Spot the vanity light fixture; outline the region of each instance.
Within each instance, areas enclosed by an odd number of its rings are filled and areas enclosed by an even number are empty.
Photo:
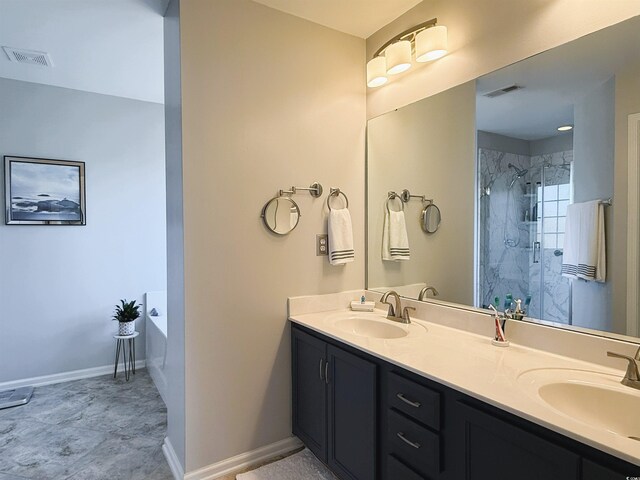
[[[557,128],[557,130],[561,132],[573,130],[573,126],[571,125],[565,125]]]
[[[380,47],[373,57],[367,64],[367,86],[373,88],[378,87],[386,83],[389,75],[394,75],[408,70],[412,65],[412,57],[415,53],[415,61],[421,63],[435,60],[442,57],[448,53],[447,30],[445,26],[437,25],[437,17],[411,28],[397,35]]]
[[[433,26],[418,33],[415,37],[415,53],[417,62],[426,62],[435,60],[444,56],[448,53],[447,30],[447,26]]]
[[[384,84],[388,81],[386,74],[386,61],[384,56],[378,56],[368,62],[367,67],[367,85],[372,88],[380,86]]]
[[[385,52],[387,74],[392,75],[401,73],[407,70],[411,67],[412,57],[412,45],[410,41],[406,40],[402,40],[388,46]]]

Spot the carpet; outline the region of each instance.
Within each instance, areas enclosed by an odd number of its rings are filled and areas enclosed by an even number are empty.
[[[336,478],[307,448],[302,451],[278,461],[264,466],[252,471],[235,476],[237,480],[336,480]]]

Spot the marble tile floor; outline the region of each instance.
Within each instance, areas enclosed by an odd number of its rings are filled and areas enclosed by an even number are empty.
[[[110,375],[37,387],[29,404],[0,411],[0,480],[173,480],[172,475],[161,450],[166,431],[166,408],[146,370],[141,369],[126,383],[121,372],[116,380]]]

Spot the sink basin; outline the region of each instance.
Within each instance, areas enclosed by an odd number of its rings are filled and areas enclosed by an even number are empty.
[[[401,327],[389,323],[385,323],[381,321],[361,318],[349,318],[347,319],[339,320],[335,322],[335,326],[340,329],[360,336],[389,339],[406,337],[408,335],[408,331]]]
[[[344,332],[367,338],[388,339],[399,339],[426,333],[426,329],[421,325],[415,323],[405,324],[386,319],[386,314],[382,314],[377,312],[351,312],[333,315],[328,317],[327,321],[337,328]]]
[[[525,372],[518,377],[518,381],[536,400],[541,401],[559,413],[590,426],[608,431],[617,435],[640,441],[640,416],[636,414],[640,409],[640,391],[619,384],[622,377],[593,371],[562,369],[539,369]]]

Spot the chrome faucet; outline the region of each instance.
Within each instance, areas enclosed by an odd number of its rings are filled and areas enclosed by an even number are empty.
[[[406,321],[403,317],[403,314],[400,296],[394,291],[387,291],[381,296],[380,302],[389,306],[387,318],[391,320],[397,321],[403,323],[411,323],[407,314]],[[395,298],[395,306],[387,299],[391,296]]]
[[[418,301],[423,301],[425,298],[428,292],[431,291],[434,297],[439,295],[439,293],[435,287],[431,286],[429,286],[422,288],[422,289],[419,293],[418,297]]]
[[[640,357],[640,347],[636,352],[635,356],[633,357],[628,356],[608,351],[606,356],[624,359],[628,361],[627,370],[624,377],[621,382],[623,385],[640,390],[640,373],[638,367],[638,360]]]

